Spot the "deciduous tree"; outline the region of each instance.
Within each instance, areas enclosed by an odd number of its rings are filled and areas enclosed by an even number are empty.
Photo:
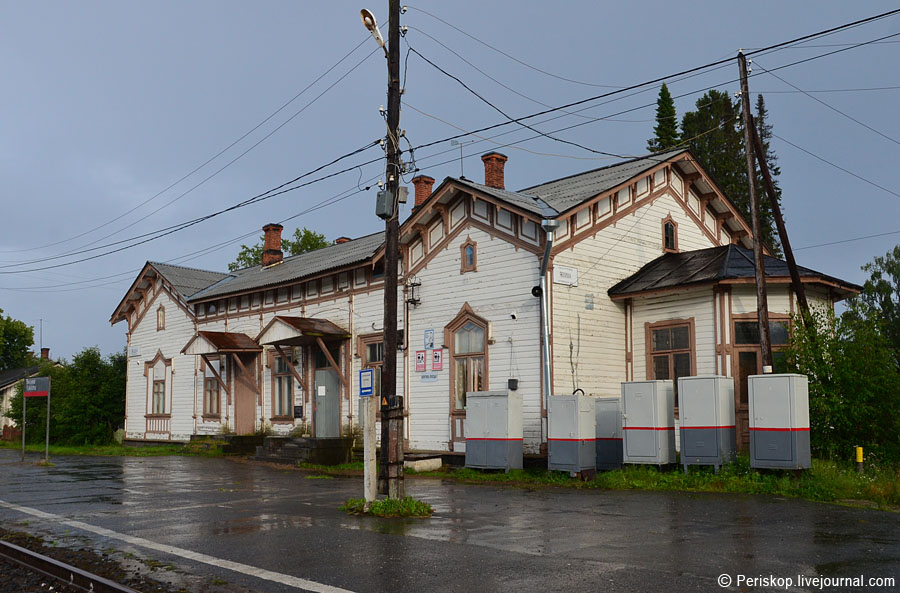
[[[282,238],[282,251],[289,255],[297,255],[313,251],[330,245],[324,234],[304,228],[296,228],[292,238]],[[235,261],[228,264],[229,272],[261,264],[264,237],[260,237],[260,243],[250,246],[242,244]]]

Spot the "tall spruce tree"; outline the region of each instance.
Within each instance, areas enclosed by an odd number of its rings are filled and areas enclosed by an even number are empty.
[[[663,83],[659,92],[657,103],[656,116],[656,124],[654,128],[654,137],[647,142],[647,149],[651,152],[658,152],[669,148],[678,144],[680,139],[678,132],[677,115],[673,99],[665,83]]]
[[[681,127],[682,142],[686,143],[705,169],[713,178],[749,224],[750,218],[749,188],[740,101],[732,99],[728,92],[712,89],[696,101],[696,111],[686,112],[682,118]],[[780,253],[780,245],[768,201],[761,195],[760,205],[762,241],[776,253]],[[771,139],[771,126],[768,126],[767,137]],[[767,114],[763,112],[764,122]]]

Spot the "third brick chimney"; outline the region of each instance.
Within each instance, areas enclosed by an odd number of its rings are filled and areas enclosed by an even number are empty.
[[[485,174],[485,185],[501,190],[505,189],[504,174],[505,163],[509,157],[498,152],[493,151],[480,156],[484,164]]]
[[[429,176],[420,175],[411,179],[415,187],[415,192],[414,207],[417,208],[431,195],[433,186],[435,180]]]
[[[282,240],[281,235],[283,229],[282,225],[275,223],[271,223],[263,226],[264,236],[264,242],[261,265],[265,267],[281,262],[283,259],[283,253],[281,249]]]
[[[48,347],[42,347],[41,350],[41,359],[44,360],[49,361],[50,359],[50,348]]]

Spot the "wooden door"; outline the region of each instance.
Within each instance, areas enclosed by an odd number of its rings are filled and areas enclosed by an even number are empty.
[[[230,360],[233,380],[232,385],[235,403],[234,418],[234,430],[237,435],[249,435],[255,432],[256,407],[258,395],[256,387],[256,377],[247,377],[240,365],[236,364],[234,360]],[[237,354],[233,356],[240,356],[244,367],[252,374],[257,368],[256,355]]]
[[[734,393],[735,403],[736,438],[739,451],[745,452],[749,450],[749,425],[748,376],[762,373],[761,353],[758,346],[746,348],[735,348],[733,355],[735,389]]]

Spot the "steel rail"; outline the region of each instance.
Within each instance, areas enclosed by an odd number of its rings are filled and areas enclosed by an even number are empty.
[[[19,564],[27,568],[86,592],[101,593],[140,593],[135,590],[46,556],[8,542],[0,541],[0,557]]]

